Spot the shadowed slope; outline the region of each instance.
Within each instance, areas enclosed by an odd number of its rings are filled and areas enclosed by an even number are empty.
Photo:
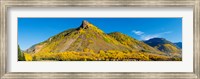
[[[181,49],[177,48],[174,44],[167,40],[163,38],[152,38],[152,39],[145,41],[144,42],[149,45],[157,49],[170,55],[171,54],[180,54],[181,53]]]

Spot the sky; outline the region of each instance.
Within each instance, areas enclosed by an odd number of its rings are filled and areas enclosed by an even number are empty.
[[[63,31],[67,30],[71,28],[76,28],[80,26],[83,20],[86,20],[96,26],[102,30],[106,33],[116,32],[120,32],[127,35],[139,40],[147,40],[153,38],[164,38],[172,42],[182,42],[182,18],[18,18],[18,43],[21,49],[25,50],[29,48],[33,45],[42,42],[55,35]]]

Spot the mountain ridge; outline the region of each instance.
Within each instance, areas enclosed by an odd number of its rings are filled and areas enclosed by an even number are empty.
[[[148,45],[144,43],[129,36],[121,33],[122,32],[114,32],[107,34],[114,38],[118,41],[124,45],[128,45],[130,47],[135,50],[146,51],[150,51],[148,52],[155,53],[162,54],[160,51],[155,49]]]
[[[116,49],[120,49],[120,48],[115,46],[119,45],[117,46],[123,47],[123,49],[129,49],[125,47],[124,47],[117,42],[117,41],[110,37],[101,30],[99,29],[95,26],[88,22],[84,20],[80,26],[78,28],[70,30],[71,31],[67,30],[56,35],[43,42],[43,43],[47,43],[59,38],[70,39],[67,42],[67,44],[73,45],[78,46],[78,47],[83,46],[86,48],[91,47],[90,45],[92,44],[83,45],[89,42],[90,43],[92,43],[92,39],[93,40],[99,40],[98,43],[99,42],[102,42],[97,44],[96,45],[101,47],[103,51],[104,50],[108,49],[103,47],[105,46],[107,46],[111,49],[114,49],[116,47]],[[74,50],[81,51],[82,50],[83,52],[83,48],[80,48],[80,50],[78,48],[74,47],[72,47],[70,48],[69,45],[67,45],[67,47],[65,45],[65,49],[63,49],[64,50],[59,52],[62,52],[68,48],[69,48],[69,50]],[[79,42],[79,45],[76,44],[74,44],[72,43],[78,40],[80,40],[84,41],[84,44],[81,44],[81,46]],[[62,41],[64,42],[59,43],[60,47],[64,47],[64,45],[61,45],[67,41]],[[44,47],[42,46],[35,46],[36,48],[39,47]],[[57,50],[62,50],[58,48],[57,48],[54,49]],[[99,38],[97,39],[96,39],[96,35]],[[65,38],[65,36],[68,36],[68,38]],[[109,44],[105,42],[109,42],[111,44]],[[97,49],[98,51],[101,49]],[[102,40],[104,40],[105,41],[102,41]],[[117,45],[113,45],[114,44],[115,44]],[[37,52],[39,51],[34,51]],[[47,51],[50,52],[52,51]],[[30,50],[29,52],[31,52]],[[100,40],[99,39],[101,39],[101,40]],[[70,44],[71,43],[73,44]]]
[[[182,49],[182,42],[176,42],[172,44],[176,45],[178,48]]]
[[[25,51],[27,53],[31,53],[35,56],[33,58],[37,60],[49,59],[53,59],[51,58],[52,57],[48,58],[50,54],[53,58],[57,54],[62,54],[60,55],[64,54],[68,55],[69,53],[74,55],[71,56],[78,56],[83,54],[87,56],[94,55],[97,57],[100,55],[104,57],[105,55],[105,58],[101,59],[93,59],[87,58],[89,60],[107,60],[111,53],[112,54],[118,56],[118,59],[120,59],[121,55],[127,56],[128,55],[134,56],[132,57],[128,56],[128,58],[133,58],[130,60],[172,60],[168,53],[164,52],[161,50],[150,45],[145,42],[142,42],[134,38],[120,32],[118,32],[106,33],[91,23],[85,20],[83,20],[79,27],[66,30],[55,35],[51,37],[44,41],[34,45]],[[115,60],[112,56],[109,60]],[[59,60],[63,60],[63,59],[52,58],[54,59]],[[85,60],[86,58],[82,58],[79,60]],[[170,44],[172,43],[170,42],[166,41]],[[73,52],[79,52],[80,53],[75,53]],[[69,59],[64,59],[64,60],[68,60]],[[165,47],[169,47],[171,46],[167,46]],[[75,60],[77,59],[73,59],[71,60]]]
[[[144,41],[145,43],[155,48],[156,49],[157,49],[168,54],[168,55],[172,54],[176,54],[181,53],[181,49],[177,48],[178,47],[171,42],[163,38],[154,38]]]

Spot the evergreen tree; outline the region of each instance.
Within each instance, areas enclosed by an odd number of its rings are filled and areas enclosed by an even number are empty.
[[[25,61],[24,56],[21,50],[19,44],[18,46],[18,61],[24,61],[24,59]]]

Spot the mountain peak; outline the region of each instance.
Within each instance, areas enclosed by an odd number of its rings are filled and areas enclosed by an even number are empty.
[[[84,25],[88,25],[90,23],[86,20],[83,20],[82,23]]]
[[[144,41],[145,43],[161,51],[167,53],[165,54],[170,55],[176,53],[180,53],[181,52],[180,48],[171,42],[163,38],[153,38],[151,39],[150,39],[146,41]]]
[[[91,22],[90,24],[87,20],[83,20],[81,26],[80,27],[85,29],[90,27],[91,26]]]
[[[173,44],[171,42],[163,38],[152,38],[143,42],[149,43],[153,43],[152,42],[154,43],[163,44]]]
[[[150,40],[167,40],[163,38],[159,38],[158,37],[149,39]]]
[[[101,33],[105,33],[96,26],[87,21],[88,20],[83,20],[81,26],[77,29],[82,30],[86,30],[84,31],[88,30],[87,31],[91,30]]]

